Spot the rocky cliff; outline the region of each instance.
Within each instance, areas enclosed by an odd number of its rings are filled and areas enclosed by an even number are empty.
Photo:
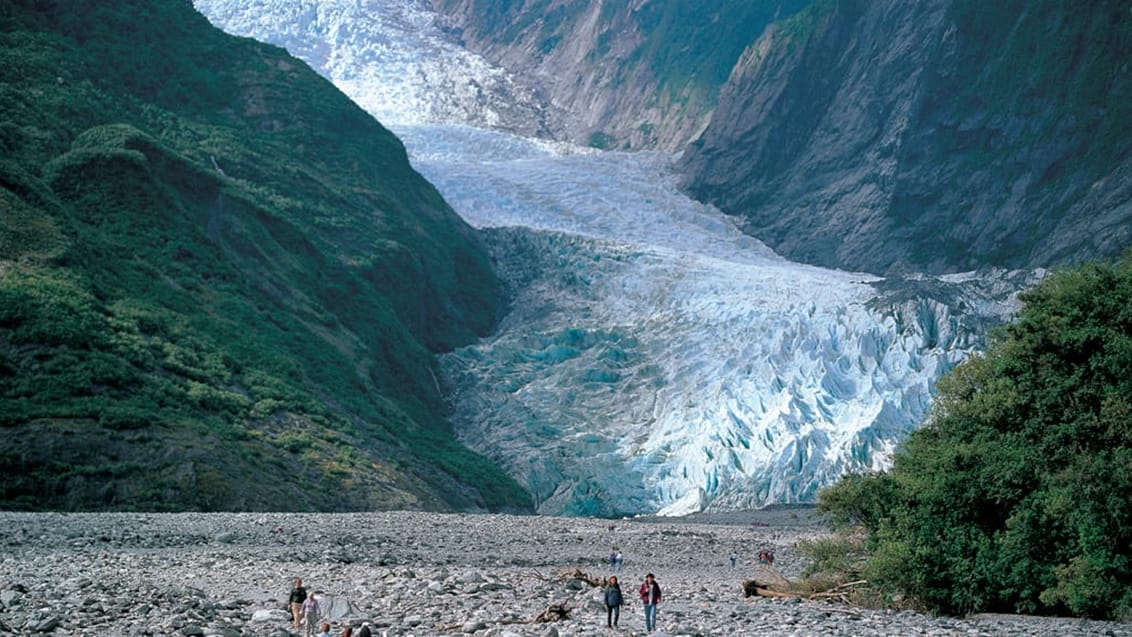
[[[956,271],[988,266],[1025,267],[1116,255],[1132,241],[1132,73],[1132,17],[1125,2],[1094,2],[1085,7],[1058,2],[947,0],[899,1],[824,0],[774,26],[740,56],[705,132],[685,151],[682,161],[686,191],[742,219],[747,230],[790,258],[831,267],[885,273],[915,270]]]
[[[545,102],[567,113],[560,135],[578,143],[604,148],[630,149],[653,148],[676,150],[700,133],[712,111],[720,89],[741,52],[771,21],[791,15],[811,0],[753,0],[744,2],[681,0],[660,3],[637,0],[609,0],[597,3],[580,0],[538,0],[520,3],[500,3],[487,0],[432,0],[432,5],[451,21],[450,29],[470,49],[533,83],[542,92]]]

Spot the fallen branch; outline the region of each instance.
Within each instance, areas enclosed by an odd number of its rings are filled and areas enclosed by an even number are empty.
[[[764,587],[788,587],[792,585],[791,581],[780,573],[782,572],[769,565],[761,564],[756,569],[756,573],[755,580],[760,582]]]
[[[557,622],[568,618],[571,610],[566,602],[562,602],[549,605],[533,618],[528,620],[518,619],[500,619],[492,623],[500,625],[529,624]],[[443,626],[438,626],[437,629],[445,632],[453,632],[462,629],[464,623],[456,623]]]
[[[744,591],[746,597],[756,596],[774,598],[795,598],[800,596],[793,593],[782,592],[759,586],[753,582],[749,581],[744,583]]]
[[[532,623],[547,623],[559,621],[569,617],[570,610],[566,603],[552,604],[533,619]]]
[[[859,619],[863,617],[861,613],[856,611],[852,609],[840,608],[830,606],[823,608],[823,612],[834,612],[843,614],[851,616]]]
[[[605,585],[606,579],[602,576],[597,576],[587,573],[579,568],[576,568],[571,571],[567,570],[558,571],[557,579],[561,581],[576,579],[584,581],[593,587],[601,587]]]
[[[549,582],[551,578],[543,575],[543,574],[536,570],[531,570],[530,574],[533,578],[543,582]]]
[[[774,572],[776,582],[771,583],[758,579],[746,580],[742,583],[745,597],[798,598],[813,601],[839,602],[847,606],[853,606],[850,595],[854,593],[857,588],[868,584],[868,580],[859,580],[848,582],[820,591],[807,592],[800,590],[801,586]]]

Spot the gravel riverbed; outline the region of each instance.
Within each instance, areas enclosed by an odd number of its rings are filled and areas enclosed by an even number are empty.
[[[1132,624],[1001,615],[946,619],[910,612],[875,611],[796,599],[744,598],[741,583],[753,573],[755,556],[762,548],[774,551],[780,572],[795,577],[806,564],[793,548],[798,540],[827,532],[807,509],[784,508],[753,513],[672,519],[605,520],[555,517],[392,512],[345,514],[236,513],[232,514],[24,513],[0,512],[0,634],[81,635],[177,635],[187,637],[258,635],[281,637],[293,634],[289,613],[284,610],[292,581],[297,577],[321,600],[336,636],[347,626],[369,623],[374,637],[462,635],[497,637],[637,636],[646,634],[637,589],[646,572],[654,573],[663,591],[655,634],[677,636],[961,636],[1058,637],[1067,635],[1132,636]],[[577,569],[596,577],[612,574],[605,559],[615,545],[625,557],[618,574],[627,601],[618,628],[608,630],[600,590],[581,580],[560,575]],[[534,619],[551,606],[570,609],[566,618],[540,623]],[[739,557],[737,567],[730,566],[732,551]]]

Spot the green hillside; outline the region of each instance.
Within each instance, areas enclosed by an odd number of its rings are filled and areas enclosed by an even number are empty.
[[[8,471],[0,507],[14,509],[169,509],[329,510],[395,508],[524,510],[529,497],[501,472],[457,443],[443,417],[432,355],[491,329],[502,304],[499,284],[474,233],[409,165],[401,142],[301,62],[274,47],[222,34],[183,1],[19,2],[0,5],[0,436],[0,464]]]

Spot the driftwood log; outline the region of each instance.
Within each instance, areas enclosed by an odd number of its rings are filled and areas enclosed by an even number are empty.
[[[797,593],[784,592],[761,586],[756,580],[745,580],[743,583],[744,596],[747,597],[757,596],[764,597],[789,598],[800,597]]]
[[[571,570],[562,570],[558,572],[557,579],[561,581],[575,579],[583,581],[587,583],[592,587],[601,587],[606,585],[606,578],[602,576],[592,575],[578,568]]]
[[[867,580],[859,580],[842,583],[819,591],[806,590],[806,585],[792,582],[779,572],[768,565],[762,565],[757,571],[754,578],[742,582],[744,597],[799,598],[815,601],[833,601],[842,603],[846,605],[852,605],[852,594],[860,587],[867,585]]]
[[[532,623],[547,623],[559,621],[569,618],[570,608],[564,603],[551,604],[544,610],[535,617]]]
[[[785,592],[795,588],[792,582],[772,566],[763,564],[758,566],[752,579],[746,580],[742,583],[745,597],[759,596],[768,597],[799,597],[795,592]]]
[[[546,623],[560,621],[568,618],[571,610],[565,601],[549,605],[535,617],[529,620],[511,619],[501,619],[494,622],[500,625],[529,624]],[[460,630],[464,624],[459,623],[438,627],[445,632],[452,632]]]

